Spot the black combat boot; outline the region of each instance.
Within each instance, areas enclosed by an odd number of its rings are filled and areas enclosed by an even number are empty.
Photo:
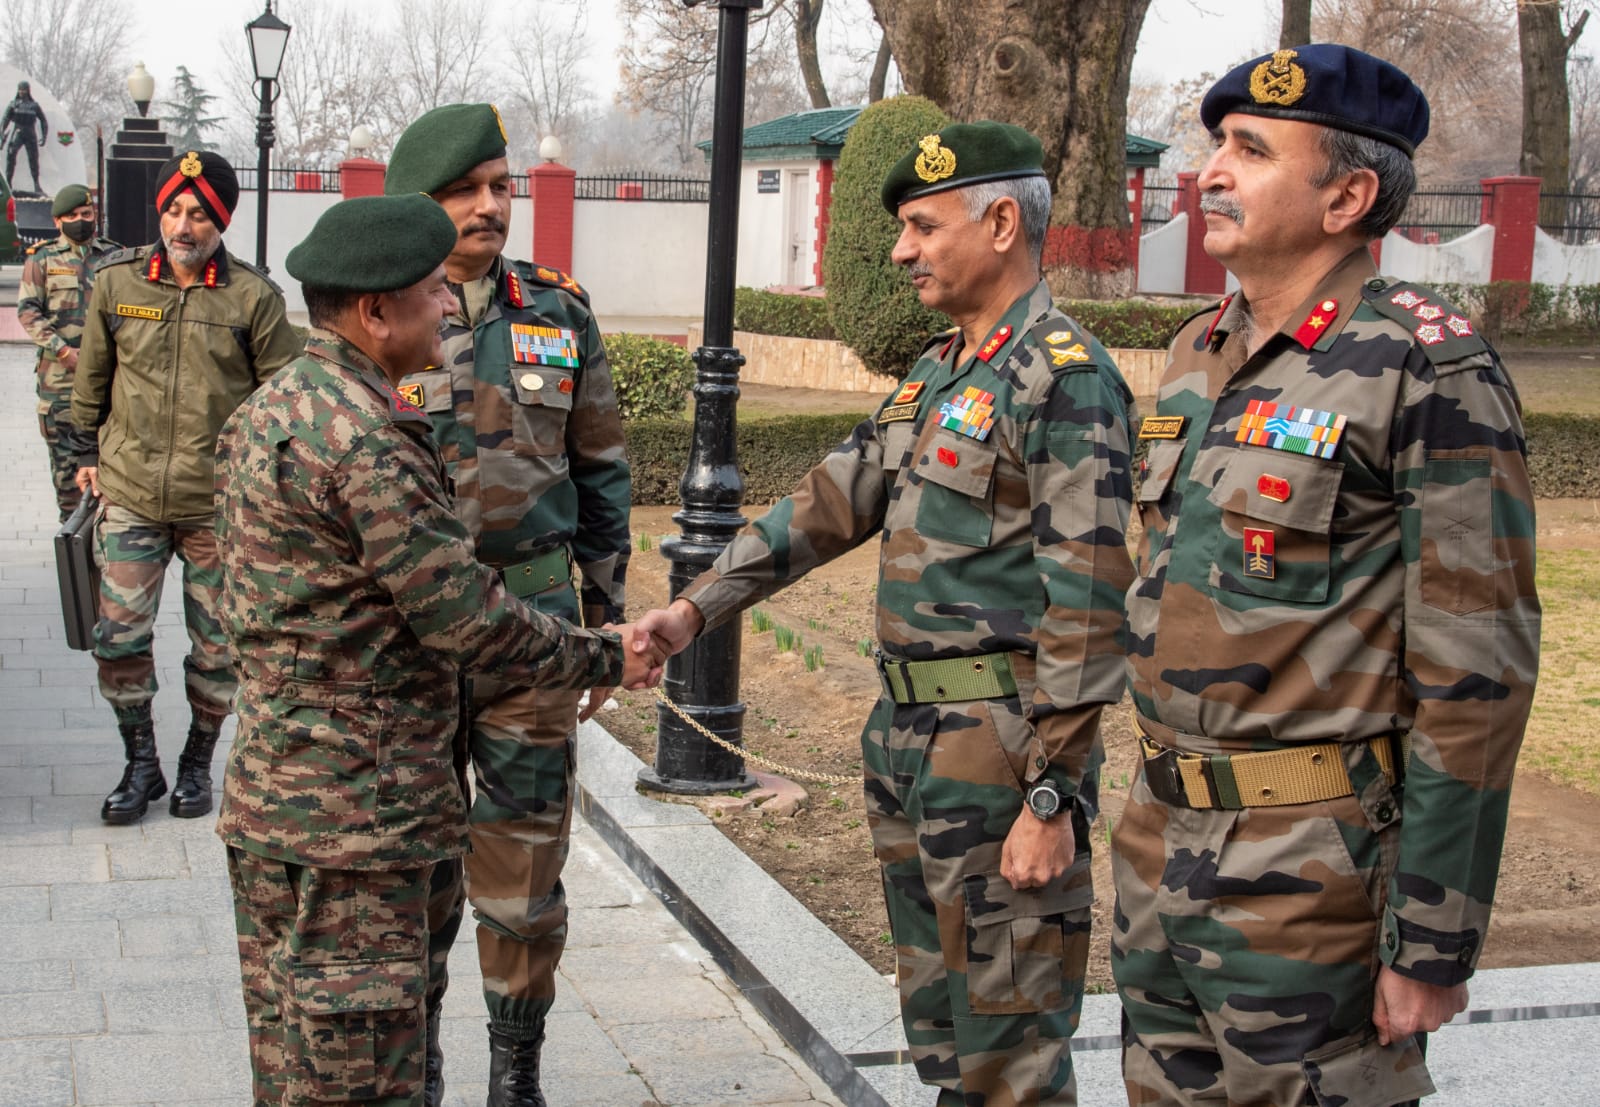
[[[178,770],[169,805],[171,815],[182,818],[195,818],[207,814],[213,807],[212,783],[210,773],[212,756],[225,715],[194,709],[185,747],[179,758]]]
[[[497,1030],[490,1024],[490,1071],[487,1107],[547,1107],[539,1082],[540,1051],[544,1037],[544,1026],[542,1021],[536,1030],[518,1034]]]
[[[137,706],[116,709],[119,729],[124,745],[127,766],[119,784],[107,797],[102,807],[101,818],[107,823],[121,825],[137,822],[147,811],[150,802],[166,794],[167,785],[159,764],[151,709],[148,702]]]
[[[442,1107],[444,1086],[442,1048],[440,1041],[440,1028],[441,1010],[435,1006],[429,1006],[426,1011],[427,1023],[423,1095],[423,1107]]]

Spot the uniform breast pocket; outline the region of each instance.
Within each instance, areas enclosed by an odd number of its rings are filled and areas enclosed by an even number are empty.
[[[992,443],[980,443],[949,432],[939,431],[929,439],[923,452],[909,461],[917,477],[916,529],[919,535],[968,547],[983,548],[989,545],[992,533],[994,509],[992,494],[998,448]]]
[[[1136,495],[1137,508],[1140,521],[1146,530],[1158,531],[1165,529],[1168,513],[1162,505],[1174,482],[1186,444],[1185,440],[1156,442],[1149,450]]]
[[[572,407],[576,384],[573,370],[558,367],[513,365],[511,373],[513,445],[516,453],[529,456],[546,456],[565,452],[565,430]]]
[[[1295,603],[1320,603],[1328,600],[1332,550],[1330,537],[1343,466],[1277,450],[1243,448],[1233,452],[1208,498],[1221,511],[1220,524],[1212,537],[1212,584],[1222,590]]]

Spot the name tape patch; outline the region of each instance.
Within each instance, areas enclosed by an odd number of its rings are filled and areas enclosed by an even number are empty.
[[[163,309],[158,308],[124,304],[118,303],[115,310],[118,316],[161,321],[164,317]]]

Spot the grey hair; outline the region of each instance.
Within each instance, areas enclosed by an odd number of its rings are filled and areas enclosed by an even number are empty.
[[[1023,236],[1031,257],[1036,265],[1040,262],[1049,224],[1052,198],[1049,182],[1042,175],[975,183],[960,189],[968,217],[973,222],[980,220],[993,204],[1004,197],[1012,197],[1019,206]]]
[[[1399,222],[1416,187],[1416,174],[1412,158],[1396,147],[1380,140],[1340,129],[1325,127],[1319,142],[1325,161],[1325,168],[1309,181],[1313,188],[1325,187],[1340,177],[1363,169],[1374,171],[1378,181],[1378,191],[1371,207],[1359,224],[1359,229],[1371,240],[1380,239]]]

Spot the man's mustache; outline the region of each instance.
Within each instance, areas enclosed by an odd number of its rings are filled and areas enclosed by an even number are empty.
[[[913,280],[920,277],[931,276],[931,268],[923,263],[915,264],[908,268],[908,278]]]
[[[486,217],[469,223],[461,234],[466,235],[485,232],[501,235],[507,234],[507,224],[497,218]]]
[[[1201,197],[1199,205],[1202,212],[1223,215],[1238,224],[1243,225],[1244,213],[1238,201],[1233,197],[1218,193],[1207,193]]]

